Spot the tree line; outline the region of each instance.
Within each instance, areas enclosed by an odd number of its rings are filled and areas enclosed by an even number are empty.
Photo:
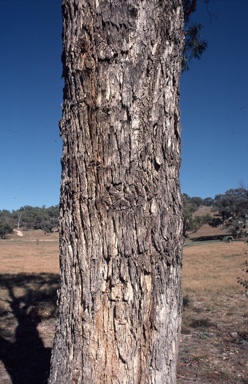
[[[216,227],[223,226],[229,229],[231,234],[235,237],[247,236],[248,218],[248,190],[244,187],[236,189],[231,189],[222,194],[217,194],[214,199],[210,197],[202,198],[197,196],[191,197],[185,193],[182,196],[183,202],[184,224],[184,234],[186,237],[189,232],[197,231],[202,224],[209,224]],[[12,232],[14,228],[31,229],[40,229],[48,233],[58,227],[59,205],[48,207],[44,206],[40,207],[34,207],[26,205],[17,210],[0,210],[0,237],[4,238],[7,234]],[[195,212],[202,206],[206,206],[211,207],[215,214],[195,215]]]
[[[40,229],[48,233],[57,228],[58,227],[59,205],[48,207],[44,206],[40,207],[34,207],[26,205],[17,210],[11,210],[13,211],[5,210],[0,210],[0,237],[3,238],[8,234],[12,232],[14,228],[18,229],[21,228],[25,230],[32,229]]]

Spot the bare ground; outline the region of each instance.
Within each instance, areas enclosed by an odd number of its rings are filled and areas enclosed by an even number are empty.
[[[220,384],[248,383],[248,299],[236,281],[237,276],[242,274],[242,268],[248,252],[248,245],[241,242],[225,243],[217,241],[196,241],[202,237],[203,232],[194,235],[194,241],[188,240],[184,250],[183,284],[184,290],[184,306],[178,366],[178,383]],[[23,232],[23,237],[13,235],[7,240],[0,241],[0,261],[1,265],[0,286],[0,380],[1,384],[45,384],[48,378],[50,357],[54,333],[56,313],[56,291],[59,285],[58,266],[58,235],[45,236],[41,231],[33,232]],[[213,235],[210,228],[207,228],[207,236]]]
[[[231,292],[223,293],[218,295],[210,305],[206,304],[203,298],[199,298],[196,294],[191,296],[188,304],[184,310],[181,340],[179,352],[178,373],[178,383],[197,383],[201,384],[218,383],[228,384],[235,383],[248,383],[248,307],[247,309],[248,299],[240,293]]]

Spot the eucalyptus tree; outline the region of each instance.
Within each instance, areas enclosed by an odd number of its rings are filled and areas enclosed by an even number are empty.
[[[62,5],[63,17],[63,73],[65,78],[63,112],[60,124],[63,143],[61,193],[60,200],[60,250],[61,284],[59,295],[59,312],[51,363],[50,384],[87,383],[131,383],[176,383],[176,361],[179,337],[181,310],[181,277],[183,234],[182,206],[179,182],[180,148],[179,80],[181,72],[184,43],[184,22],[182,0],[135,0],[131,1],[111,0],[64,0]]]

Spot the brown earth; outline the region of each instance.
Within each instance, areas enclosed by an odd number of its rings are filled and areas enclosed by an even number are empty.
[[[179,351],[178,372],[178,384],[192,383],[203,384],[220,384],[248,383],[248,300],[242,287],[237,284],[237,276],[241,275],[248,252],[248,245],[243,242],[196,241],[204,236],[214,237],[219,229],[214,229],[205,226],[187,240],[184,250],[183,281],[184,297],[184,305],[181,340]],[[53,340],[56,312],[56,291],[59,285],[58,246],[58,233],[47,236],[41,231],[28,231],[19,236],[15,233],[6,240],[0,240],[0,261],[1,265],[0,286],[0,380],[1,384],[42,384],[47,382],[51,349]]]

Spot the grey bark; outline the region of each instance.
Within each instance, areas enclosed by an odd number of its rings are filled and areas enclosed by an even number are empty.
[[[181,288],[182,216],[179,180],[180,153],[179,79],[181,70],[183,42],[183,24],[182,5],[180,0],[136,0],[132,1],[112,0],[63,0],[63,59],[65,80],[63,114],[60,125],[63,142],[61,194],[60,207],[60,245],[61,287],[59,295],[59,314],[51,362],[50,384],[84,383],[89,384],[163,384],[176,382],[176,362],[181,310]]]

